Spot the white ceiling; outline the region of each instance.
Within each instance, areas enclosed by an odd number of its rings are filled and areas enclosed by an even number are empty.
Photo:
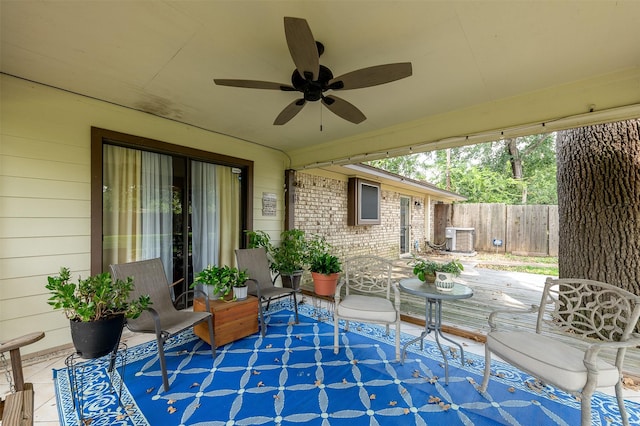
[[[486,133],[545,121],[621,107],[623,112],[612,116],[634,115],[640,102],[640,1],[197,1],[63,1],[1,0],[1,72],[9,74],[282,150],[292,158],[292,166],[304,166],[314,162],[362,158],[362,153],[400,152],[412,146],[412,152],[462,143],[454,137],[484,133],[474,141],[491,138]],[[281,110],[298,97],[298,93],[216,86],[212,78],[250,79],[289,83],[294,66],[287,47],[283,24],[283,16],[305,17],[314,35],[326,48],[320,61],[337,75],[372,65],[410,61],[413,65],[413,77],[370,88],[334,92],[360,109],[368,118],[358,125],[339,119],[318,102],[310,103],[284,127],[271,124]]]

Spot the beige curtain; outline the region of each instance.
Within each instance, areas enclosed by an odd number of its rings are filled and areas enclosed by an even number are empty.
[[[141,199],[140,192],[141,184],[140,180],[141,172],[141,151],[104,144],[103,149],[103,271],[108,271],[108,264],[129,262],[136,260],[142,248],[141,235],[141,212],[140,205]]]
[[[220,225],[219,230],[220,247],[219,254],[219,265],[223,265],[236,266],[235,254],[234,250],[239,248],[240,234],[240,182],[238,173],[234,173],[234,169],[227,167],[216,167],[216,176],[218,200],[219,221]]]

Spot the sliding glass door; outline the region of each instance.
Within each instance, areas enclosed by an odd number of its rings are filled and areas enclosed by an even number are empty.
[[[242,178],[247,169],[182,155],[164,153],[111,143],[102,143],[102,172],[101,245],[101,266],[103,271],[108,270],[108,265],[160,257],[163,263],[169,283],[178,283],[174,288],[176,295],[186,290],[193,281],[193,275],[209,265],[225,265],[236,266],[234,250],[241,247],[242,230],[246,221],[243,185]]]

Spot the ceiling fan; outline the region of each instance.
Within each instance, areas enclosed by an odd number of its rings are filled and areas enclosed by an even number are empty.
[[[319,58],[325,50],[323,44],[316,41],[306,20],[301,18],[285,17],[284,22],[286,40],[291,56],[296,67],[291,76],[291,85],[264,81],[232,79],[214,79],[215,84],[220,85],[247,88],[303,92],[303,97],[294,101],[284,108],[274,121],[273,125],[284,125],[299,113],[307,102],[314,102],[319,100],[331,111],[340,117],[355,124],[361,123],[367,118],[358,108],[345,100],[333,95],[324,95],[329,90],[343,90],[364,88],[398,80],[412,75],[412,66],[410,62],[385,64],[360,69],[335,77],[329,68],[319,64]]]

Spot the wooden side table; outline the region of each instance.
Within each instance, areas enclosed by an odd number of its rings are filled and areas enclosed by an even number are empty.
[[[215,345],[220,346],[258,332],[258,299],[253,296],[248,296],[246,300],[236,301],[209,300],[210,310],[213,315]],[[210,344],[208,329],[208,325],[204,322],[194,326],[194,334]],[[205,301],[201,298],[195,298],[193,304],[193,310],[203,312],[206,308]]]

